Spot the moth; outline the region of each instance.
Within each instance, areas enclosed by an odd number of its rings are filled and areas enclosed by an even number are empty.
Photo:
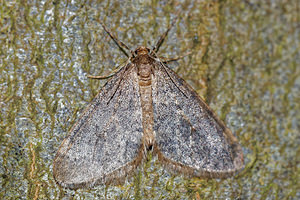
[[[70,131],[68,135],[62,143],[55,157],[53,167],[53,174],[56,181],[61,186],[72,189],[92,187],[101,184],[117,184],[132,174],[144,159],[148,151],[152,151],[152,155],[157,155],[159,160],[167,170],[173,173],[180,173],[188,176],[204,178],[227,178],[243,168],[243,152],[236,138],[232,133],[190,86],[171,69],[167,66],[167,62],[162,61],[156,54],[172,26],[176,23],[176,17],[167,30],[160,38],[153,49],[142,46],[133,51],[113,35],[103,23],[100,23],[104,29],[128,58],[126,64],[108,80],[99,93],[89,105]],[[126,54],[128,49],[131,55]]]

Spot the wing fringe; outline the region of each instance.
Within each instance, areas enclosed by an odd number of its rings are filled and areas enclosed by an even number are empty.
[[[213,170],[197,169],[193,168],[181,163],[177,162],[174,161],[165,157],[159,149],[157,145],[155,145],[154,149],[154,153],[158,156],[158,160],[161,162],[165,169],[167,169],[170,173],[175,174],[181,173],[182,174],[186,177],[190,178],[192,177],[205,178],[209,179],[212,178],[217,178],[224,179],[232,176],[236,173],[243,169],[244,166],[243,161],[243,157],[242,150],[239,145],[235,145],[237,148],[235,153],[240,156],[235,157],[234,162],[234,168],[229,170]]]
[[[60,164],[59,159],[63,159],[60,154],[57,154],[57,155],[54,162],[53,171],[53,175],[55,180],[57,184],[65,188],[71,189],[75,190],[81,188],[91,188],[98,185],[102,184],[109,185],[119,185],[124,184],[126,178],[132,177],[135,173],[136,169],[142,162],[145,158],[144,148],[142,144],[139,149],[139,153],[136,158],[132,161],[108,174],[96,179],[90,179],[92,180],[76,183],[67,183],[63,180],[59,180],[59,174],[60,174],[57,167],[56,166]]]

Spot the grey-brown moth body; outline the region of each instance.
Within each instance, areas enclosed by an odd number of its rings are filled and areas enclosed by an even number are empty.
[[[232,133],[188,84],[158,58],[156,54],[170,28],[160,39],[153,51],[143,46],[137,48],[129,58],[125,66],[118,71],[104,86],[73,127],[61,145],[54,160],[53,173],[55,179],[59,185],[73,189],[84,187],[90,187],[100,184],[118,183],[133,172],[141,163],[147,152],[151,149],[166,168],[172,172],[178,172],[190,176],[210,178],[226,178],[243,168],[243,155],[242,150],[237,140]],[[104,28],[122,50],[129,48],[114,37],[102,23]]]

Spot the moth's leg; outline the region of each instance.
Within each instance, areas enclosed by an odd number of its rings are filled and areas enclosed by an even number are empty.
[[[130,70],[131,67],[135,67],[134,66],[131,62],[130,64],[131,57],[129,57],[124,66],[120,67],[122,68],[118,70],[119,71],[114,73],[114,74],[106,76],[94,76],[88,75],[89,78],[98,79],[106,79],[111,77],[115,75],[119,72],[121,73],[117,76],[119,76],[119,81],[118,79],[117,85],[113,93],[109,99],[107,103],[108,104],[115,95],[120,86],[123,79],[125,73],[129,70]]]
[[[131,66],[131,64],[129,64],[131,59],[131,57],[129,57],[124,66],[121,65],[125,64],[123,62],[122,64],[118,66],[116,70],[114,70],[114,73],[110,75],[106,76],[96,76],[90,75],[86,76],[89,78],[96,79],[106,79],[112,77],[122,70],[122,68],[123,70],[120,75],[120,77],[118,81],[117,86],[115,90],[109,99],[107,103],[108,104],[115,95],[123,79],[123,77],[126,72]],[[118,67],[122,66],[121,68]],[[123,68],[125,67],[125,69],[123,69]]]
[[[87,75],[88,78],[95,79],[101,79],[99,80],[103,79],[107,79],[115,75],[115,73],[112,74],[107,76],[101,76]]]
[[[101,79],[99,80],[103,79],[107,79],[114,76],[119,70],[128,64],[130,59],[128,59],[128,60],[124,62],[119,65],[114,69],[112,74],[104,76],[97,76],[91,75],[87,75],[88,78],[95,79]]]
[[[132,55],[134,55],[133,51],[125,44],[121,41],[115,36],[111,33],[111,32],[105,25],[101,20],[100,23],[103,28],[108,34],[111,38],[117,45],[122,52],[129,58],[130,57],[127,53],[125,49],[129,50],[130,51]]]
[[[107,105],[109,104],[112,99],[115,95],[120,86],[122,81],[123,81],[124,76],[127,71],[130,70],[131,67],[134,67],[134,65],[130,63],[129,64],[127,63],[126,62],[125,69],[121,72],[120,77],[118,81],[117,86],[115,90],[109,99],[109,102],[108,100]],[[128,63],[129,62],[131,57],[128,59]]]
[[[165,71],[168,76],[176,87],[181,91],[184,96],[188,98],[188,96],[189,95],[185,94],[184,90],[181,89],[180,86],[178,86],[172,77],[172,75],[171,77],[167,69],[168,68],[163,61],[160,60],[155,53],[154,51],[153,53],[155,57],[152,58],[156,60],[161,64],[162,67]],[[150,57],[152,57],[151,54]]]
[[[173,83],[181,92],[184,96],[188,98],[188,95],[183,91],[185,90],[182,90],[180,86],[179,87],[170,75],[166,68],[167,68],[163,62],[161,62],[161,63],[163,67],[163,68]]]
[[[165,64],[167,64],[167,63],[179,60],[193,53],[191,52],[189,52],[183,55],[179,56],[178,56],[174,58],[163,58],[162,62]]]
[[[168,34],[170,30],[174,25],[177,19],[178,15],[173,19],[173,20],[171,24],[169,26],[165,33],[163,33],[158,41],[154,47],[152,51],[155,53],[156,53],[158,52],[161,45],[163,44],[164,40]]]

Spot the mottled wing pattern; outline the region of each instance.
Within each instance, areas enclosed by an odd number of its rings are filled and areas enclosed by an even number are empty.
[[[122,69],[110,80],[106,84],[87,108],[79,120],[73,127],[68,136],[61,145],[54,162],[54,174],[55,180],[61,185],[73,189],[81,187],[91,187],[98,184],[118,182],[135,169],[137,165],[141,162],[143,151],[141,145],[142,131],[141,108],[141,104],[139,96],[138,79],[136,69],[133,65],[128,65]]]
[[[227,127],[216,116],[213,112],[187,83],[174,72],[157,61],[155,68],[153,87],[154,130],[156,135],[156,152],[159,158],[167,168],[174,172],[181,172],[187,175],[200,177],[215,178],[224,178],[229,176],[243,167],[243,156],[241,148],[236,139]]]

